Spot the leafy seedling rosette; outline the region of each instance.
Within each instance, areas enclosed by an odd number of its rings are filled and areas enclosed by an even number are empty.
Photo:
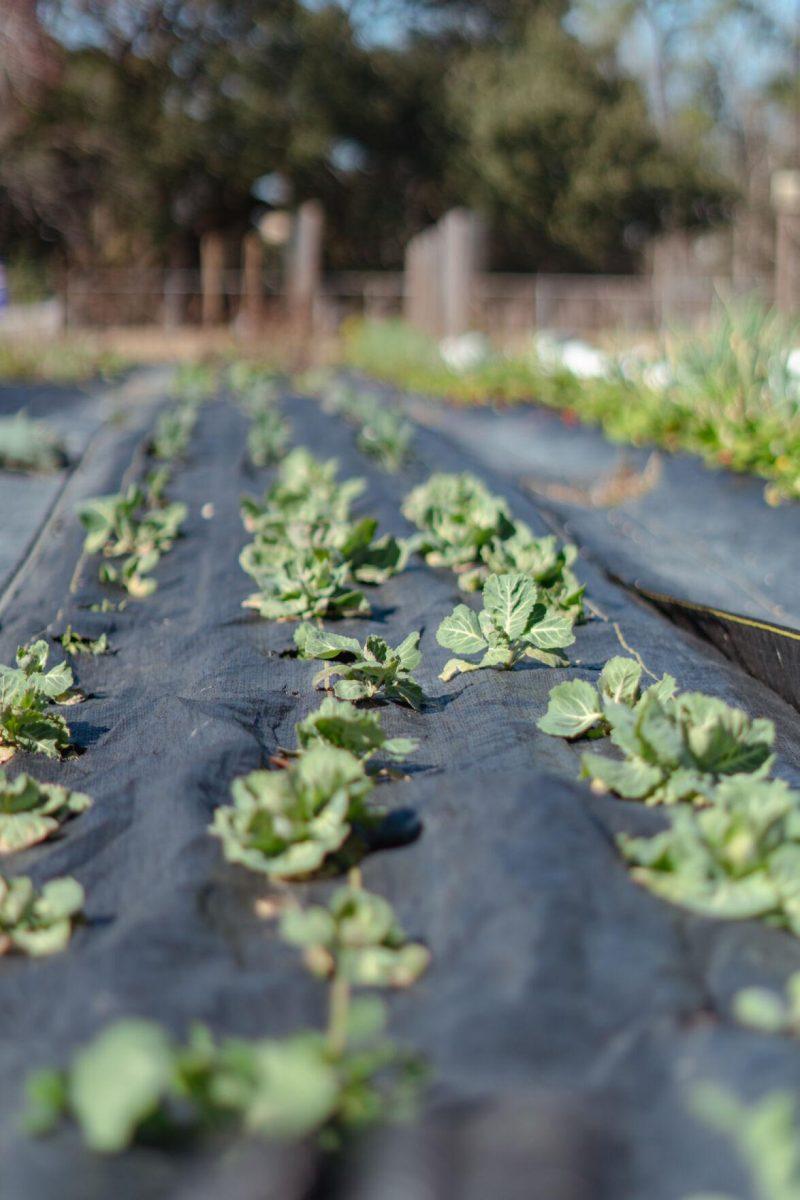
[[[323,660],[336,665],[327,666],[314,677],[314,686],[330,687],[332,678],[338,676],[333,688],[335,696],[341,700],[358,701],[379,698],[407,705],[415,709],[422,708],[425,695],[412,673],[422,662],[419,646],[420,632],[412,632],[394,649],[385,640],[374,635],[367,638],[363,646],[358,640],[304,623],[295,632],[294,638],[300,658]]]
[[[358,707],[351,703],[327,695],[318,708],[295,726],[298,750],[293,753],[303,752],[320,743],[348,751],[366,764],[378,753],[394,763],[401,762],[416,750],[418,743],[414,739],[399,737],[387,738],[378,712]]]
[[[461,603],[441,622],[436,635],[439,644],[459,654],[482,654],[478,663],[458,658],[449,660],[439,677],[446,682],[458,674],[486,668],[511,669],[524,658],[535,659],[550,666],[565,665],[564,649],[575,642],[573,623],[568,616],[546,606],[539,590],[528,576],[521,574],[489,575],[485,583],[482,594],[483,608],[479,614]]]
[[[83,910],[84,894],[79,882],[70,877],[66,877],[50,880],[39,891],[27,876],[8,878],[0,875],[0,955],[16,952],[33,957],[46,956],[63,950],[70,940],[75,923]]]
[[[758,918],[800,936],[800,796],[783,782],[738,775],[719,784],[709,806],[699,811],[683,805],[670,814],[670,828],[649,838],[636,838],[621,834],[617,842],[635,880],[665,900],[707,917],[736,920]]]
[[[150,574],[178,536],[187,511],[183,503],[168,504],[162,507],[148,508],[146,494],[133,484],[125,493],[101,496],[89,500],[79,509],[79,517],[86,531],[84,549],[87,554],[102,554],[105,560],[122,559],[121,563],[102,562],[99,572],[100,581],[122,586],[133,596],[139,598],[152,594],[158,585]]]
[[[291,879],[308,875],[318,871],[325,861],[343,848],[357,822],[369,823],[372,817],[365,804],[374,786],[362,762],[348,751],[318,744],[307,750],[285,770],[256,771],[234,781],[232,788],[232,804],[217,808],[210,832],[220,839],[226,860],[275,878]]]
[[[67,457],[62,440],[54,430],[44,423],[32,420],[23,410],[10,417],[0,418],[0,468],[20,471],[39,472],[54,471],[66,464]]]
[[[52,703],[69,704],[81,699],[80,694],[72,691],[73,679],[71,668],[64,662],[46,670],[50,647],[43,639],[18,649],[15,667],[0,665],[0,763],[9,761],[18,750],[43,754],[52,758],[60,757],[70,746],[70,730],[63,717],[48,710]]]
[[[615,658],[606,665],[596,687],[580,679],[559,684],[551,691],[547,713],[537,724],[544,732],[569,738],[606,736],[624,754],[621,760],[590,752],[582,755],[582,776],[589,778],[596,789],[654,805],[692,801],[702,805],[715,799],[717,783],[728,777],[742,775],[763,779],[773,766],[774,725],[766,719],[756,719],[714,697],[698,693],[676,693],[675,681],[670,675],[641,691],[641,665],[629,659]]]
[[[525,523],[512,518],[505,499],[491,493],[479,479],[468,473],[456,474],[434,473],[427,482],[412,490],[404,502],[403,513],[420,531],[412,543],[430,566],[448,568],[456,572],[461,590],[480,591],[490,575],[525,574],[541,591],[544,602],[578,620],[582,618],[584,589],[571,569],[578,555],[574,545],[562,545],[551,535],[537,538]]]
[[[53,837],[67,820],[87,810],[91,805],[90,797],[55,784],[41,782],[24,773],[13,779],[0,767],[0,854],[10,854],[18,852]]]

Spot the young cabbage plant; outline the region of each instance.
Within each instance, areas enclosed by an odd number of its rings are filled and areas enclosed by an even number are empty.
[[[350,884],[334,892],[328,906],[290,907],[284,911],[280,928],[281,938],[304,949],[306,965],[315,974],[324,978],[344,978],[350,985],[364,987],[408,987],[418,980],[430,963],[430,952],[421,944],[408,941],[391,906],[384,898]]]
[[[173,386],[173,393],[182,403],[196,405],[204,402],[212,397],[218,385],[218,373],[216,368],[208,363],[187,363],[180,366],[176,374]]]
[[[160,509],[166,506],[165,492],[173,476],[172,466],[163,462],[162,464],[146,473],[143,481],[144,503],[147,509]]]
[[[41,753],[49,757],[57,758],[70,746],[70,731],[64,717],[47,711],[48,704],[72,702],[77,696],[70,691],[73,681],[72,671],[65,662],[45,671],[50,647],[41,639],[27,647],[20,647],[17,652],[15,667],[0,665],[0,763],[9,761],[17,750]]]
[[[305,622],[295,631],[294,640],[301,658],[337,662],[320,671],[313,681],[315,686],[330,687],[332,676],[339,676],[333,687],[334,695],[341,700],[355,701],[380,698],[405,704],[414,709],[421,709],[425,698],[422,689],[411,673],[421,664],[422,658],[419,648],[420,632],[412,632],[394,649],[383,639],[374,635],[367,638],[363,646],[356,639],[332,633]]]
[[[98,638],[93,639],[75,632],[70,624],[58,640],[65,652],[73,656],[80,655],[100,656],[110,653],[108,635],[104,632]]]
[[[611,726],[605,714],[605,704],[622,704],[633,709],[642,697],[641,681],[643,672],[641,664],[634,659],[618,656],[609,660],[601,672],[596,686],[584,680],[571,680],[556,685],[550,690],[547,713],[537,722],[538,728],[548,734],[573,740],[579,738],[596,738],[606,736],[611,732]],[[665,701],[674,695],[676,684],[672,676],[666,675],[644,693],[653,693]]]
[[[706,917],[735,920],[758,918],[800,936],[800,796],[783,782],[738,775],[718,784],[710,806],[699,811],[684,805],[672,812],[670,828],[649,838],[619,835],[618,844],[624,857],[632,867],[632,878],[663,899]]]
[[[56,664],[48,670],[49,645],[43,638],[19,647],[13,668],[0,664],[0,690],[6,698],[31,692],[45,701],[66,705],[74,701],[73,685],[74,681],[72,670],[66,661]]]
[[[357,446],[364,453],[375,459],[387,472],[396,473],[408,459],[414,432],[412,424],[404,418],[400,413],[374,400],[368,411],[363,412],[360,422],[361,427],[357,436]]]
[[[9,878],[0,876],[0,955],[17,952],[33,957],[46,956],[63,950],[70,940],[74,926],[83,909],[84,897],[83,889],[72,877],[66,877],[50,880],[38,891],[31,880],[24,876]]]
[[[56,432],[43,422],[31,420],[23,410],[10,417],[0,418],[0,468],[19,471],[40,472],[54,471],[65,465],[67,460],[62,440]]]
[[[454,475],[435,472],[426,483],[413,489],[402,506],[403,515],[421,531],[415,545],[430,566],[464,570],[479,563],[482,549],[494,539],[502,539],[511,535],[514,529],[505,500],[491,494],[479,479],[467,473]]]
[[[41,782],[24,773],[12,779],[0,767],[0,854],[13,854],[53,837],[70,818],[87,810],[91,804],[90,797],[55,784]]]
[[[328,552],[336,565],[346,564],[348,575],[354,583],[374,585],[382,583],[406,567],[410,549],[409,544],[390,535],[375,538],[378,525],[377,519],[366,517],[354,522],[333,522],[324,517],[311,522],[295,520],[273,524],[269,531],[263,530],[240,554],[240,566],[261,585],[261,581],[270,577],[289,554],[318,549]]]
[[[351,1006],[344,1047],[334,1049],[323,1032],[304,1031],[282,1038],[227,1038],[218,1042],[203,1025],[193,1025],[186,1044],[178,1044],[163,1027],[152,1021],[130,1018],[111,1024],[77,1054],[67,1069],[38,1071],[28,1076],[25,1127],[39,1137],[52,1131],[65,1119],[75,1120],[87,1147],[100,1154],[116,1154],[153,1133],[180,1138],[214,1129],[229,1130],[232,1125],[249,1134],[276,1140],[293,1140],[318,1135],[328,1149],[349,1132],[376,1122],[405,1117],[419,1081],[420,1064],[382,1035],[385,1018],[382,1006],[367,997]]]
[[[703,693],[682,693],[670,698],[659,696],[658,687],[649,689],[635,706],[605,700],[604,719],[608,722],[611,742],[624,753],[622,761],[591,752],[582,756],[582,777],[590,779],[595,790],[613,792],[622,798],[639,800],[649,805],[670,804],[687,801],[700,805],[715,799],[717,783],[728,777],[746,776],[751,779],[764,779],[773,764],[774,725],[767,719],[751,719],[745,713]]]
[[[247,560],[260,588],[243,602],[243,607],[255,609],[263,618],[282,621],[320,617],[343,617],[369,614],[370,606],[362,592],[352,585],[348,564],[337,552],[321,547],[303,550],[281,547],[271,554],[271,565],[267,571],[264,560]]]
[[[334,459],[321,462],[304,448],[296,448],[281,462],[276,483],[271,486],[260,501],[250,497],[243,497],[241,504],[242,520],[248,532],[267,535],[275,524],[282,526],[291,521],[313,524],[319,521],[335,523],[348,521],[352,504],[365,489],[365,480],[358,478],[337,482],[338,462]]]
[[[569,617],[550,608],[542,601],[541,594],[529,577],[521,574],[490,575],[482,589],[483,609],[479,614],[464,605],[459,605],[440,623],[436,636],[439,644],[460,654],[483,654],[477,664],[459,658],[449,660],[439,677],[446,682],[459,673],[490,667],[510,670],[524,657],[539,660],[548,665],[563,665],[566,660],[563,650],[575,641],[572,622]]]
[[[286,452],[291,436],[291,430],[289,424],[276,409],[267,406],[263,411],[259,411],[253,416],[247,436],[247,450],[250,461],[254,467],[264,467],[280,460]]]
[[[238,361],[230,365],[227,373],[226,382],[237,404],[250,416],[255,417],[271,408],[279,398],[279,375],[274,369],[243,361]]]
[[[157,420],[150,448],[152,456],[165,462],[171,462],[184,456],[197,421],[197,409],[192,403],[183,403],[161,413]]]
[[[295,726],[298,750],[302,752],[319,743],[348,751],[365,763],[378,753],[393,762],[401,762],[417,748],[416,740],[402,737],[390,738],[385,735],[379,712],[357,708],[354,704],[326,696],[318,708]]]
[[[136,598],[151,594],[157,587],[156,581],[148,577],[164,553],[171,549],[186,515],[186,506],[181,503],[172,503],[160,508],[146,509],[146,497],[142,490],[133,484],[125,493],[96,497],[85,503],[78,512],[86,532],[83,549],[89,554],[102,553],[105,559],[122,558],[122,564],[102,563],[100,570],[101,581],[120,585]]]
[[[310,748],[283,771],[256,771],[235,780],[232,786],[233,804],[217,808],[210,832],[220,839],[226,859],[275,878],[289,879],[308,875],[318,870],[326,860],[342,848],[350,835],[353,822],[369,820],[365,802],[374,786],[361,760],[345,750],[319,744]]]
[[[459,575],[459,587],[467,592],[480,591],[490,574],[520,573],[529,577],[541,590],[547,605],[569,614],[576,620],[582,619],[585,587],[579,583],[572,569],[578,553],[577,547],[571,544],[562,545],[555,536],[536,537],[524,522],[515,521],[513,531],[505,538],[494,537],[480,549],[480,565]]]

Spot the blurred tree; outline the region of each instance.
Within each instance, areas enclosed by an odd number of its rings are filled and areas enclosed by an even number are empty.
[[[505,236],[506,253],[526,251],[529,259],[544,269],[583,266],[624,270],[645,236],[658,230],[668,219],[683,225],[703,223],[715,214],[728,194],[723,180],[697,162],[691,153],[666,146],[653,129],[641,91],[631,79],[600,69],[600,61],[546,12],[531,20],[520,43],[501,51],[481,49],[466,57],[454,76],[450,96],[464,139],[462,165],[465,187],[477,204],[490,210]]]
[[[57,71],[39,83],[34,102],[12,98],[18,116],[3,136],[0,160],[0,238],[5,212],[56,241],[72,263],[196,262],[198,238],[209,228],[241,235],[259,214],[253,184],[265,174],[278,173],[291,183],[293,202],[318,196],[328,212],[327,254],[333,267],[398,266],[408,237],[456,202],[481,205],[506,231],[506,266],[614,267],[631,260],[624,240],[658,227],[667,206],[687,222],[706,217],[721,196],[719,184],[686,155],[663,147],[648,120],[640,87],[604,65],[564,28],[565,0],[342,0],[313,5],[297,0],[41,0],[7,0],[40,17]],[[386,40],[368,36],[374,4],[403,20],[404,35]]]

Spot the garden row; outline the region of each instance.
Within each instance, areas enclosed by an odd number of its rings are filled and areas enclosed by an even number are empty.
[[[174,542],[186,511],[164,499],[168,479],[157,468],[127,492],[83,506],[89,554],[103,554],[100,578],[148,606],[161,600],[161,631],[146,648],[140,627],[125,645],[110,626],[96,638],[67,630],[65,650],[108,651],[131,655],[127,689],[118,707],[120,754],[131,753],[124,724],[164,716],[153,798],[146,853],[162,860],[186,795],[232,785],[232,802],[214,803],[211,825],[227,860],[277,885],[260,909],[279,915],[277,940],[301,946],[311,973],[327,981],[327,1017],[323,1026],[282,1037],[217,1039],[200,1027],[185,1041],[152,1020],[111,1022],[66,1069],[34,1077],[30,1121],[43,1130],[66,1111],[77,1118],[91,1147],[108,1152],[167,1130],[241,1125],[246,1131],[294,1137],[320,1129],[325,1145],[339,1144],[346,1132],[405,1108],[419,1062],[381,1035],[382,1007],[352,1000],[352,989],[410,985],[426,970],[430,950],[406,938],[392,905],[363,883],[362,870],[371,851],[410,840],[418,826],[392,803],[426,791],[397,777],[399,764],[431,746],[443,728],[438,789],[459,796],[453,752],[503,778],[513,759],[495,716],[469,729],[469,697],[486,704],[497,670],[511,685],[500,693],[523,771],[537,718],[543,731],[571,739],[608,736],[623,756],[584,755],[583,769],[605,793],[676,808],[668,828],[652,837],[619,840],[641,883],[676,903],[717,917],[755,916],[797,931],[791,880],[799,795],[770,776],[775,729],[712,696],[680,691],[668,676],[641,687],[650,666],[639,654],[611,656],[595,685],[568,677],[551,690],[547,714],[543,702],[553,676],[523,668],[534,661],[563,670],[584,614],[583,588],[573,575],[574,549],[538,535],[478,480],[462,472],[438,472],[407,494],[402,509],[418,533],[378,532],[378,518],[352,515],[364,482],[339,479],[335,463],[299,448],[287,456],[263,498],[242,501],[242,517],[252,540],[240,557],[257,590],[243,603],[274,624],[267,675],[253,665],[253,648],[220,640],[230,616],[231,564],[198,557],[200,575],[170,598],[174,579],[155,595],[153,571]],[[3,698],[6,745],[61,754],[74,739],[50,706],[73,686],[64,665],[47,672],[42,642],[21,651]],[[64,946],[83,899],[73,882],[71,895],[50,902],[32,887],[21,928],[11,905],[5,931],[16,949],[30,952],[32,934],[51,931],[44,952]],[[287,431],[269,386],[242,373],[232,381],[250,416],[249,458],[262,464],[284,453]],[[306,658],[326,663],[313,682],[334,693],[296,724],[290,750],[276,740],[278,726],[290,716],[290,692],[271,693],[279,671],[308,686]],[[433,686],[414,613],[438,609],[435,642],[459,656],[443,665],[441,681],[480,670],[488,682],[452,693]],[[198,397],[163,418],[152,441],[156,454],[171,460],[186,450]],[[627,649],[628,639],[614,621],[597,618],[605,598],[589,587],[588,622],[576,636],[594,655],[603,643]],[[51,820],[45,838],[72,809],[86,810],[86,796],[66,791],[57,812],[46,784],[26,800],[25,816]],[[774,997],[737,1000],[739,1018],[788,1029],[794,1018]],[[216,523],[219,479],[231,466],[211,437],[213,464],[199,538]],[[322,903],[307,904],[304,880],[347,872],[348,880]],[[198,884],[189,860],[174,879],[168,875],[145,904],[154,917],[165,891]],[[202,987],[218,1024],[220,961],[212,956]],[[183,655],[203,657],[178,690],[165,679]],[[18,736],[31,721],[57,724],[60,735],[26,742]],[[322,622],[343,616],[360,622],[366,637],[343,636]],[[109,599],[93,603],[123,627],[130,610]],[[417,738],[384,727],[406,710]],[[450,578],[479,601],[452,606]],[[260,956],[269,936],[260,920],[248,952]],[[273,657],[286,652],[286,620],[293,620],[296,660]],[[135,789],[142,774],[127,758],[122,779]],[[177,796],[168,811],[154,809],[165,785]],[[434,946],[434,987],[449,987]],[[401,640],[376,634],[374,622],[402,629]],[[255,755],[256,769],[240,775],[230,764]],[[250,993],[244,1025],[262,1025]],[[195,770],[186,749],[194,738],[201,758]],[[232,418],[224,411],[215,416],[217,435]],[[271,742],[271,767],[263,770],[263,743]],[[218,729],[220,705],[236,718]],[[435,891],[440,881],[426,873],[423,888]],[[152,976],[142,1012],[153,1009]],[[258,725],[271,707],[268,738]],[[176,841],[192,860],[194,841]],[[111,757],[118,784],[123,762]],[[221,605],[209,622],[209,598]],[[230,543],[228,523],[216,545]],[[489,903],[472,907],[478,922]],[[731,1101],[713,1110],[731,1116]],[[130,1008],[131,988],[117,1002]],[[316,437],[327,446],[332,426]]]

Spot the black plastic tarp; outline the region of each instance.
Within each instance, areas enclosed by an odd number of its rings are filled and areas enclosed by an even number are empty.
[[[410,397],[405,400],[414,415],[437,428],[483,463],[530,489],[542,511],[552,514],[572,538],[597,556],[607,568],[626,582],[693,602],[800,629],[797,547],[800,542],[800,504],[788,502],[776,508],[765,503],[763,480],[723,470],[711,471],[696,457],[610,443],[599,429],[566,422],[560,414],[529,406],[502,409],[454,407],[426,397]]]
[[[407,931],[430,945],[433,966],[415,988],[389,998],[392,1033],[430,1059],[431,1086],[420,1121],[410,1128],[380,1133],[335,1166],[306,1150],[226,1141],[168,1151],[140,1147],[115,1160],[88,1155],[72,1128],[39,1142],[18,1131],[23,1075],[32,1067],[61,1062],[108,1022],[125,1015],[156,1017],[180,1035],[198,1018],[219,1034],[277,1035],[323,1021],[324,989],[253,909],[270,885],[225,861],[206,827],[236,775],[265,764],[277,746],[293,745],[293,725],[322,698],[311,689],[316,665],[287,657],[293,626],[265,622],[240,607],[251,586],[236,561],[246,538],[237,510],[241,492],[262,490],[270,474],[248,470],[244,457],[245,421],[232,406],[216,402],[203,407],[188,461],[177,471],[170,495],[190,505],[185,536],[161,563],[157,593],[117,614],[90,613],[85,606],[101,596],[94,560],[81,560],[81,536],[73,506],[88,495],[114,490],[141,467],[139,431],[106,430],[96,451],[72,476],[32,557],[0,603],[0,660],[10,661],[17,643],[43,631],[109,632],[114,655],[78,662],[79,682],[89,699],[68,712],[82,755],[60,764],[20,758],[17,766],[89,792],[96,802],[60,839],[15,858],[10,868],[44,879],[73,872],[86,888],[88,921],[64,953],[47,960],[0,960],[0,1195],[3,1200],[297,1200],[328,1195],[363,1200],[516,1200],[677,1200],[693,1191],[726,1190],[750,1200],[745,1173],[727,1144],[688,1115],[687,1093],[695,1081],[727,1082],[745,1097],[800,1083],[800,1046],[740,1029],[729,1020],[730,997],[745,984],[782,981],[800,965],[800,941],[752,922],[729,924],[693,918],[658,901],[632,883],[613,846],[613,833],[660,828],[660,813],[594,796],[576,780],[579,750],[536,731],[548,690],[568,673],[530,665],[510,673],[480,672],[443,685],[437,677],[448,654],[434,642],[438,621],[462,598],[451,576],[417,563],[376,591],[374,620],[345,622],[348,633],[378,630],[393,644],[414,628],[423,630],[421,681],[432,700],[424,712],[383,708],[387,730],[420,739],[408,780],[380,785],[382,800],[418,811],[424,828],[416,843],[365,860],[365,883],[391,899]],[[769,689],[611,584],[600,566],[588,559],[579,566],[598,615],[580,629],[572,660],[589,679],[621,648],[618,631],[656,673],[671,670],[683,687],[706,690],[777,722],[780,775],[800,783],[798,715]],[[296,442],[370,480],[360,510],[380,517],[382,529],[402,533],[401,497],[433,470],[475,469],[474,461],[436,432],[419,430],[413,464],[400,476],[386,475],[356,453],[352,429],[305,400],[286,399]],[[491,469],[480,469],[489,486],[508,495],[513,511],[544,531],[534,503]],[[323,895],[331,884],[300,886],[300,895]]]

